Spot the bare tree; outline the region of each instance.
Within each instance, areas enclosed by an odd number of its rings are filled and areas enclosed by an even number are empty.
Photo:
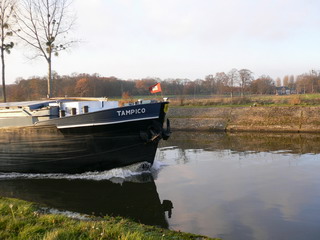
[[[75,19],[74,15],[68,11],[72,0],[22,0],[21,6],[17,14],[18,22],[20,30],[16,32],[19,38],[23,40],[28,45],[32,47],[36,52],[34,58],[39,56],[44,57],[48,65],[48,77],[47,81],[48,89],[48,97],[52,97],[52,56],[54,55],[58,56],[59,52],[70,47],[74,41],[68,40],[67,35],[74,23]]]
[[[289,83],[289,75],[287,75],[283,77],[283,85],[287,87],[288,87]]]
[[[281,80],[278,76],[276,79],[276,87],[281,87],[282,83],[281,84]]]
[[[217,89],[217,93],[219,94],[223,94],[227,86],[227,84],[229,80],[229,78],[227,74],[223,72],[217,72],[214,78],[215,78],[216,85]]]
[[[232,69],[228,72],[229,81],[228,84],[230,88],[230,95],[232,99],[233,97],[233,92],[235,84],[238,83],[239,79],[239,73],[237,69],[234,68]]]
[[[251,92],[255,94],[270,94],[274,93],[275,88],[275,84],[273,80],[270,76],[262,75],[257,79],[252,81],[251,86]]]
[[[298,93],[304,93],[304,94],[308,93],[312,93],[319,92],[320,86],[320,72],[318,71],[312,70],[308,73],[305,73],[301,75],[298,76],[295,85],[296,85],[296,89]]]
[[[207,85],[208,89],[209,90],[211,95],[214,93],[215,84],[215,80],[213,75],[211,73],[209,76],[208,74],[205,78],[205,81]]]
[[[316,70],[311,70],[309,74],[310,76],[310,81],[312,90],[310,91],[313,93],[318,92],[319,84],[319,72],[315,71]]]
[[[240,70],[239,71],[240,84],[241,92],[241,96],[243,96],[246,88],[249,86],[253,79],[252,73],[253,74],[250,70],[246,69],[242,69]]]
[[[289,82],[288,86],[290,90],[291,93],[296,92],[295,90],[296,86],[295,79],[294,75],[291,75],[289,78]]]
[[[14,44],[13,42],[7,42],[7,41],[13,34],[11,33],[13,33],[11,29],[14,24],[14,19],[15,15],[14,14],[14,10],[16,3],[14,0],[0,0],[0,42],[1,55],[2,73],[2,81],[3,97],[3,101],[6,102],[6,97],[5,76],[5,53],[10,54],[10,50],[13,48]]]

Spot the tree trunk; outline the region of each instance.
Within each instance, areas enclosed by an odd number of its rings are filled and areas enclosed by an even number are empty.
[[[234,83],[233,82],[233,77],[231,80],[231,85],[230,83],[231,87],[230,85],[231,94],[230,92],[230,97],[233,98],[233,87]]]
[[[51,53],[49,53],[49,56],[47,60],[48,64],[48,72],[47,87],[48,89],[47,98],[51,98],[52,96],[52,87],[51,89],[52,81],[52,71],[51,67],[52,67]]]
[[[4,50],[2,46],[1,51],[1,55],[2,71],[2,80],[3,96],[3,102],[6,102],[6,95],[5,80],[5,67],[4,54]]]

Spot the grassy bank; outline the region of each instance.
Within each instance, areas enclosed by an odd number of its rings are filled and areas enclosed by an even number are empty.
[[[0,239],[13,239],[17,240],[34,239],[32,240],[41,239],[49,240],[60,239],[112,239],[131,240],[144,239],[198,239],[211,239],[206,237],[185,233],[177,232],[136,223],[119,217],[115,218],[111,217],[99,218],[89,217],[83,220],[75,219],[59,214],[49,214],[39,206],[33,203],[27,202],[20,200],[0,197]]]

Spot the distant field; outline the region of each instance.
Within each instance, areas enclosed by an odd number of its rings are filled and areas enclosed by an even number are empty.
[[[132,97],[128,99],[114,98],[108,100],[118,100],[124,102],[135,102],[139,99],[156,99],[161,100],[166,96],[169,100],[172,106],[292,106],[296,105],[303,106],[320,106],[320,94],[294,94],[292,95],[247,95],[243,97],[238,96],[231,98],[230,96],[222,95],[211,95],[213,96],[205,95],[177,95],[163,96],[159,95],[137,96]]]
[[[320,94],[306,94],[302,95],[283,95],[279,96],[275,95],[255,95],[240,97],[236,97],[216,96],[208,97],[194,96],[173,97],[170,99],[171,105],[178,106],[284,106],[288,105],[291,106],[295,105],[304,106],[313,106],[320,105]]]

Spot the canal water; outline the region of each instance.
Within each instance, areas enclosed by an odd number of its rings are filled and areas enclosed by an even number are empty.
[[[320,239],[320,135],[310,134],[221,133],[187,132],[174,132],[169,141],[162,141],[157,152],[154,165],[146,170],[145,164],[137,164],[124,168],[101,172],[78,174],[0,174],[0,196],[14,197],[40,203],[55,210],[71,213],[93,214],[98,216],[111,215],[128,217],[142,223],[225,239]]]

